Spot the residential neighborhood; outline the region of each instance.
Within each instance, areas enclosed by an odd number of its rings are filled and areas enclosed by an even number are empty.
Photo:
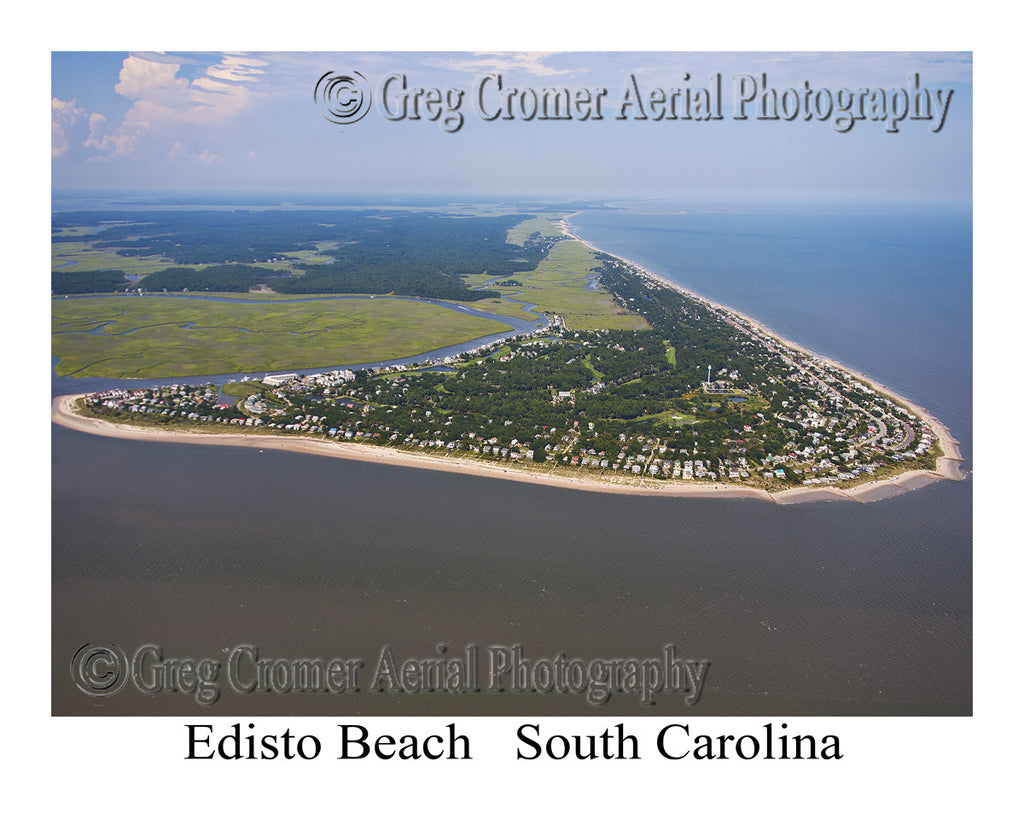
[[[911,469],[934,469],[939,452],[936,434],[919,415],[842,367],[784,343],[753,322],[699,298],[681,294],[617,260],[606,261],[601,282],[625,303],[636,305],[652,325],[652,330],[572,330],[556,319],[548,329],[416,365],[279,374],[223,385],[184,385],[95,393],[84,400],[85,411],[153,425],[244,428],[251,433],[304,435],[423,452],[442,457],[502,462],[517,468],[624,482],[716,482],[778,490],[795,486],[850,485]]]

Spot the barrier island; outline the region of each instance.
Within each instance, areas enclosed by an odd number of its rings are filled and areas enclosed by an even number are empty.
[[[284,449],[591,490],[649,494],[758,497],[778,502],[826,499],[876,500],[935,480],[963,478],[957,441],[935,417],[883,386],[781,338],[752,319],[681,288],[624,259],[601,252],[573,236],[563,218],[551,215],[494,222],[505,250],[487,257],[497,268],[452,273],[442,280],[448,296],[465,296],[460,287],[492,302],[513,294],[547,316],[546,326],[417,365],[340,366],[312,373],[287,373],[236,381],[222,388],[210,383],[125,387],[54,399],[55,421],[98,434]],[[241,271],[241,288],[276,293],[275,276],[288,292],[338,278],[345,268],[344,242],[333,240],[329,270],[317,270],[311,261],[299,275],[275,270],[274,276]],[[458,245],[465,255],[496,236],[479,217],[474,221],[475,241]],[[295,259],[313,248],[327,253],[324,234],[288,249]],[[157,282],[202,282],[201,270],[163,275]],[[457,218],[435,219],[445,236],[458,235]],[[161,250],[136,241],[138,253]],[[430,242],[431,254],[442,254],[440,243]],[[585,301],[593,311],[572,309]],[[209,275],[223,278],[222,264]]]

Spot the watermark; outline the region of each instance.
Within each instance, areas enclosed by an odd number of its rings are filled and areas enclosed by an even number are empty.
[[[354,71],[346,74],[326,72],[318,80],[314,89],[314,99],[322,111],[324,118],[335,124],[351,124],[359,121],[369,112],[372,102],[372,97],[365,77],[359,72]]]
[[[777,85],[764,73],[713,74],[698,79],[685,72],[671,85],[652,85],[629,73],[617,88],[598,86],[557,86],[537,88],[512,83],[501,73],[488,73],[467,87],[420,84],[403,72],[388,74],[376,88],[377,111],[385,121],[436,123],[444,132],[457,133],[464,127],[470,106],[478,120],[489,123],[512,121],[531,123],[565,121],[594,122],[631,120],[651,123],[740,122],[827,122],[836,133],[849,133],[859,121],[881,123],[887,133],[896,134],[915,122],[938,134],[946,123],[954,92],[952,88],[927,87],[917,72],[891,87],[820,86],[806,80],[795,84]],[[373,93],[366,78],[358,72],[327,72],[316,81],[313,97],[324,118],[337,125],[351,125],[363,119],[373,105]]]
[[[115,644],[109,643],[100,645],[85,644],[76,652],[71,661],[71,677],[81,692],[96,697],[102,697],[114,695],[123,689],[128,680],[129,672],[127,658],[123,650]]]
[[[685,658],[672,643],[649,657],[571,657],[563,651],[532,657],[521,644],[481,646],[471,643],[454,652],[442,643],[431,657],[399,657],[390,645],[383,645],[373,659],[358,657],[267,657],[253,644],[239,644],[218,658],[173,656],[154,642],[138,647],[131,656],[114,644],[84,644],[71,661],[71,677],[81,692],[94,697],[112,696],[130,684],[137,693],[157,695],[176,694],[191,696],[199,705],[212,706],[226,689],[238,695],[263,694],[404,694],[557,694],[581,696],[592,706],[603,706],[614,694],[637,697],[641,705],[652,706],[673,694],[690,707],[700,699],[710,667],[708,660]]]

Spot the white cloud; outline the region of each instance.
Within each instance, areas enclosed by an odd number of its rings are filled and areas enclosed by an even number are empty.
[[[203,145],[213,128],[226,124],[251,105],[256,95],[254,87],[263,78],[266,61],[237,54],[226,54],[191,78],[185,73],[195,73],[196,59],[162,54],[131,55],[124,59],[114,91],[133,102],[116,127],[110,127],[102,114],[94,114],[90,120],[90,134],[84,144],[109,158],[136,156],[148,140],[148,154],[175,161],[213,162],[217,157]]]
[[[259,80],[264,73],[261,68],[269,65],[268,62],[243,55],[228,54],[224,56],[218,65],[210,66],[207,70],[207,74],[211,77],[224,80],[236,81]]]
[[[55,97],[51,101],[51,157],[56,158],[66,153],[70,146],[70,133],[76,124],[81,121],[85,113],[83,109],[77,107],[76,100],[63,101]]]
[[[173,162],[196,163],[210,165],[218,161],[220,157],[213,153],[207,150],[195,151],[191,150],[187,145],[181,142],[176,142],[171,145],[167,154],[167,159]]]
[[[176,75],[181,65],[156,62],[130,55],[123,62],[115,92],[130,99],[145,99],[162,98],[171,101],[185,93],[189,84],[187,80]]]
[[[182,65],[148,60],[133,55],[125,59],[116,92],[135,101],[125,116],[126,121],[146,122],[150,128],[168,124],[176,128],[182,124],[205,125],[218,124],[233,118],[251,102],[253,92],[250,86],[263,73],[255,66],[266,63],[256,60],[246,60],[226,54],[219,63],[208,67],[204,74],[189,80],[179,75]]]
[[[424,64],[443,69],[478,74],[492,72],[511,72],[541,77],[572,73],[572,69],[558,69],[545,62],[559,52],[482,52],[463,55],[459,54],[451,54],[423,59]]]
[[[134,155],[141,139],[146,129],[144,123],[123,123],[116,131],[106,132],[106,119],[102,114],[92,113],[89,119],[89,136],[83,144],[87,147],[93,148],[101,152],[105,157],[124,157]]]

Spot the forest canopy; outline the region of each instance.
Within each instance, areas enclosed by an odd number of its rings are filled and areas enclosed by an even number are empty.
[[[468,288],[462,276],[484,273],[500,278],[535,268],[554,240],[533,236],[522,247],[505,242],[508,230],[530,216],[467,217],[392,211],[111,211],[54,213],[52,219],[54,243],[87,241],[92,249],[112,252],[125,257],[164,257],[176,265],[151,273],[132,285],[148,290],[203,290],[240,293],[262,286],[280,293],[384,293],[469,301],[497,296],[496,292]],[[71,273],[52,276],[54,293],[111,292],[126,286],[122,278]],[[85,238],[78,231],[84,227],[92,230]]]

